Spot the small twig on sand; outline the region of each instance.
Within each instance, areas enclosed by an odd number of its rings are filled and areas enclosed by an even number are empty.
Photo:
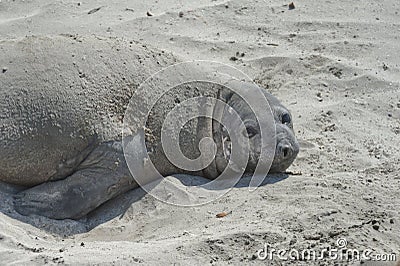
[[[95,8],[89,11],[88,13],[89,15],[95,13],[101,9],[102,7],[103,6],[96,8]]]

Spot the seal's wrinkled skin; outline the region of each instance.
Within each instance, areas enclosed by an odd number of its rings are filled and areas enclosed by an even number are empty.
[[[168,54],[152,50],[137,44],[114,39],[84,38],[69,36],[61,36],[50,38],[30,37],[19,41],[0,42],[1,62],[8,62],[8,71],[2,74],[0,81],[0,181],[28,187],[15,196],[14,206],[18,212],[25,215],[35,214],[57,219],[80,218],[110,199],[138,186],[132,177],[126,164],[121,143],[122,121],[126,107],[135,89],[146,77],[166,66],[176,63],[176,59]],[[276,122],[276,136],[267,136],[276,138],[276,149],[271,172],[282,172],[292,163],[300,149],[294,136],[291,114],[274,96],[265,92]],[[229,158],[229,139],[223,127],[210,123],[192,121],[182,134],[180,144],[188,157],[196,157],[197,149],[194,145],[199,131],[218,132],[219,152],[214,167],[196,174],[212,179],[222,170]],[[257,163],[258,149],[260,138],[257,121],[241,98],[234,94],[220,94],[221,88],[211,86],[207,88],[211,95],[218,97],[236,110],[245,123],[251,149],[247,171],[251,172]],[[183,172],[170,164],[162,153],[157,137],[161,119],[168,110],[166,97],[153,112],[147,123],[155,136],[146,143],[153,152],[151,158],[159,172],[164,175]],[[189,92],[185,97],[189,97],[194,85],[185,87]],[[181,100],[174,98],[176,104]],[[18,68],[13,65],[25,65]]]

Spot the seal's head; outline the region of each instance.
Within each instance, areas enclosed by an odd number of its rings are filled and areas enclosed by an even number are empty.
[[[268,156],[273,157],[271,167],[268,173],[277,173],[284,172],[294,161],[299,151],[299,145],[294,134],[292,117],[290,112],[282,105],[278,99],[267,92],[263,89],[261,89],[272,111],[273,119],[271,117],[271,125],[266,125],[269,127],[275,127],[275,136],[265,135],[262,138],[273,138],[275,141],[275,150],[273,155],[270,150],[266,151]],[[234,93],[230,93],[224,95],[224,101],[237,112],[243,122],[246,132],[242,132],[249,140],[250,149],[249,158],[245,172],[249,173],[253,173],[259,161],[261,152],[262,145],[260,127],[252,108],[238,95]],[[232,143],[227,131],[224,127],[219,126],[221,133],[216,141],[222,150],[220,158],[216,162],[218,172],[222,172],[230,158],[232,151]],[[272,122],[274,119],[275,125]]]
[[[295,136],[293,128],[293,123],[292,116],[288,109],[281,104],[278,99],[271,95],[265,92],[266,97],[268,100],[274,116],[276,131],[276,145],[274,159],[271,167],[270,172],[274,173],[277,172],[283,172],[292,164],[296,157],[299,151],[299,144]]]

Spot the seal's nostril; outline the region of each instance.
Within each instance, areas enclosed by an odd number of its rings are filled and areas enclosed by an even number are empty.
[[[293,154],[293,150],[292,146],[288,143],[279,143],[278,147],[278,152],[283,159],[285,159],[292,156]]]
[[[285,146],[283,149],[283,157],[287,157],[289,155],[290,149],[288,146]]]

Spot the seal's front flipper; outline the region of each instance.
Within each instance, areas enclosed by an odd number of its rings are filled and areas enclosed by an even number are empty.
[[[108,142],[100,145],[91,153],[73,174],[64,179],[59,181],[49,182],[39,185],[16,194],[14,198],[14,204],[16,211],[24,215],[29,215],[34,214],[44,216],[55,219],[65,219],[69,218],[74,219],[80,218],[96,208],[103,203],[118,195],[138,186],[132,177],[126,164],[122,149],[121,142]]]

